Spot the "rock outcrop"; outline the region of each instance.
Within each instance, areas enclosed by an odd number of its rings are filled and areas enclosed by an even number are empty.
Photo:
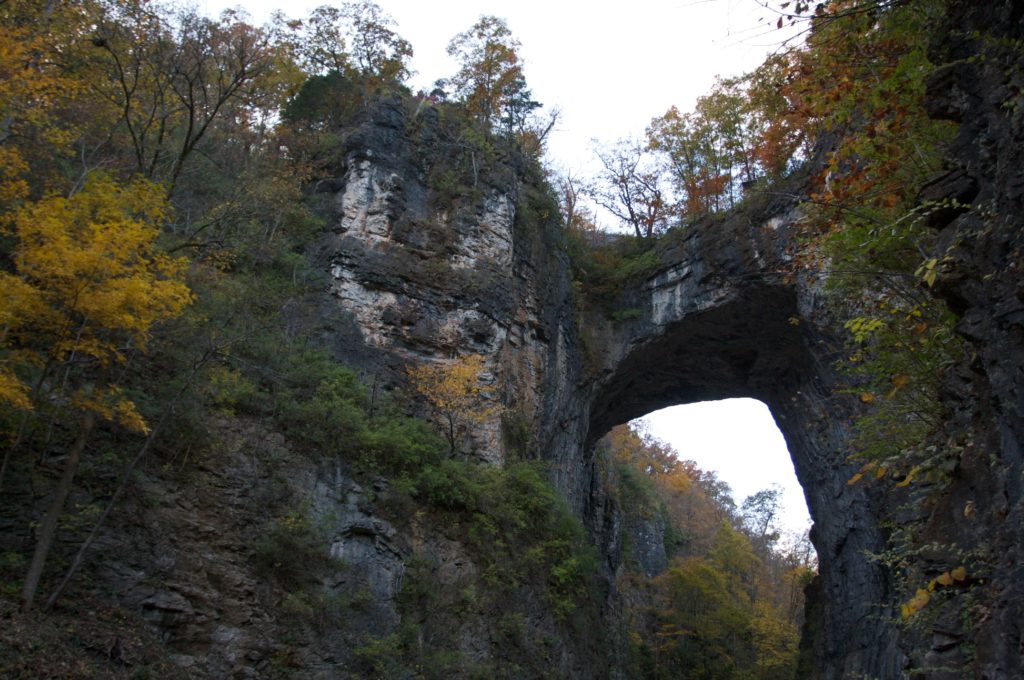
[[[540,245],[556,237],[551,223],[528,228],[517,216],[516,188],[484,186],[472,213],[431,212],[424,168],[408,165],[418,140],[402,132],[410,127],[398,106],[386,107],[350,145],[342,191],[337,194],[335,232],[325,245],[332,275],[331,295],[322,316],[348,320],[359,335],[331,332],[338,357],[378,374],[385,387],[402,384],[402,365],[420,361],[449,361],[459,352],[485,355],[496,398],[507,411],[521,413],[536,434],[531,453],[553,461],[554,482],[607,550],[614,550],[615,538],[601,535],[610,522],[595,476],[593,444],[613,426],[667,405],[733,397],[754,397],[770,406],[787,440],[815,522],[813,537],[819,552],[824,607],[816,653],[826,679],[857,672],[896,678],[895,630],[882,622],[893,615],[886,573],[864,557],[885,547],[869,491],[845,483],[856,470],[847,461],[847,422],[855,407],[851,398],[836,396],[834,324],[820,305],[820,282],[790,274],[791,231],[801,214],[793,200],[752,199],[744,210],[672,234],[660,244],[661,267],[654,275],[619,293],[615,309],[635,310],[630,321],[613,322],[601,311],[578,320],[564,261]],[[499,465],[509,453],[503,447],[498,417],[474,434],[474,446]],[[450,235],[444,243],[431,242],[431,229]],[[799,194],[798,178],[780,195]]]
[[[550,216],[539,232],[527,236],[522,230],[535,227],[516,220],[522,192],[537,191],[537,187],[525,187],[508,157],[480,179],[473,198],[440,207],[426,180],[432,165],[444,157],[442,126],[435,109],[425,108],[413,120],[400,99],[380,103],[370,121],[349,140],[344,163],[339,169],[341,187],[328,214],[333,233],[322,243],[322,258],[329,262],[331,299],[323,307],[325,341],[338,357],[359,369],[382,390],[389,390],[404,384],[404,368],[417,362],[450,362],[462,353],[482,354],[495,389],[491,395],[505,414],[514,413],[536,430],[547,415],[545,400],[558,400],[558,367],[566,361],[567,339],[575,332],[564,262],[549,241],[557,237]],[[473,432],[465,447],[482,453],[489,463],[500,463],[507,453],[501,433],[501,414],[497,414]]]

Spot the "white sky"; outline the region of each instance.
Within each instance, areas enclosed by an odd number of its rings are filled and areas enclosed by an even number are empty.
[[[648,423],[651,434],[671,444],[678,452],[681,458],[694,460],[704,470],[715,470],[720,478],[732,487],[734,499],[739,507],[745,497],[778,483],[783,492],[780,523],[787,532],[802,533],[809,525],[809,517],[802,490],[797,480],[785,441],[766,405],[754,399],[729,399],[673,407],[654,412],[642,419]]]
[[[691,109],[696,99],[710,89],[716,76],[732,77],[754,69],[786,36],[773,29],[777,17],[754,0],[631,0],[624,2],[545,0],[491,0],[432,2],[421,0],[375,0],[397,23],[397,30],[414,48],[412,88],[430,90],[435,80],[453,75],[457,67],[445,52],[452,36],[471,27],[482,14],[503,17],[520,43],[526,79],[535,99],[562,111],[560,122],[549,140],[548,156],[555,166],[583,174],[594,173],[593,139],[608,143],[623,137],[641,138],[649,121],[675,105],[683,111]],[[801,533],[808,524],[807,510],[784,442],[764,404],[751,400],[727,400],[666,409],[648,417],[653,435],[673,445],[685,459],[692,459],[705,469],[714,470],[732,487],[738,505],[747,495],[776,483],[785,488],[785,527]],[[199,0],[199,7],[212,15],[227,7],[241,6],[260,24],[277,8],[298,19],[325,0],[259,0],[240,3],[222,0]]]

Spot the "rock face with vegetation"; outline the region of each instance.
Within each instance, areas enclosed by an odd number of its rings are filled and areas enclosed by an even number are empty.
[[[925,558],[932,574],[963,554],[976,555],[978,570],[969,602],[947,602],[933,615],[929,639],[912,651],[937,678],[955,677],[955,669],[970,665],[977,677],[1010,678],[1024,673],[1022,649],[1024,602],[1020,572],[1022,561],[1022,466],[1024,462],[1024,291],[1021,273],[1024,239],[1021,221],[1024,198],[1020,169],[1023,147],[1019,56],[1024,39],[1024,16],[1016,3],[994,3],[984,6],[955,4],[932,46],[934,62],[944,65],[929,77],[927,100],[931,116],[955,122],[959,130],[948,151],[950,172],[924,191],[960,209],[943,213],[931,225],[937,232],[944,271],[936,291],[958,315],[957,331],[972,350],[969,358],[958,365],[945,385],[949,419],[945,426],[946,440],[967,443],[949,488],[929,508],[927,532],[939,545]]]
[[[457,678],[1018,678],[1022,670],[1022,314],[1021,61],[1024,19],[1016,3],[923,2],[795,4],[786,17],[812,26],[808,44],[702,99],[693,115],[671,111],[651,124],[648,149],[671,161],[672,207],[626,147],[601,155],[610,180],[591,195],[630,216],[638,206],[614,205],[617,186],[643,187],[648,217],[630,224],[637,236],[597,236],[582,225],[569,178],[558,197],[539,161],[544,135],[507,26],[490,16],[451,42],[463,66],[444,91],[414,96],[398,83],[410,50],[373,3],[350,4],[263,32],[228,14],[219,23],[190,13],[160,18],[138,3],[52,4],[41,22],[30,2],[0,6],[5,127],[0,142],[2,212],[0,401],[7,448],[0,471],[0,673],[10,677]],[[720,481],[622,423],[671,404],[749,396],[767,403],[786,439],[811,512],[817,565],[778,550],[770,493],[736,507]],[[212,100],[191,98],[184,82],[205,83]],[[732,141],[723,147],[699,136],[711,128]],[[351,54],[334,51],[345,29]],[[95,148],[100,174],[80,150]],[[53,267],[52,252],[76,274]]]
[[[600,313],[586,325],[594,358],[588,386],[588,441],[592,442],[613,425],[674,404],[739,397],[756,398],[768,405],[785,437],[815,522],[812,537],[818,552],[819,585],[824,595],[816,653],[820,666],[832,667],[823,677],[841,677],[848,672],[869,672],[880,677],[895,677],[899,664],[893,652],[894,631],[879,622],[892,614],[881,605],[891,595],[883,569],[863,556],[885,549],[872,491],[846,483],[858,468],[845,458],[850,446],[848,420],[856,412],[855,397],[842,393],[834,365],[841,348],[834,319],[820,306],[821,284],[809,277],[788,275],[794,226],[802,218],[799,208],[790,200],[754,199],[744,208],[666,236],[657,251],[658,262],[650,276],[623,291],[613,302],[612,313],[631,308],[634,317],[616,322]]]
[[[405,368],[417,363],[449,364],[464,354],[480,354],[490,387],[482,396],[497,408],[473,427],[470,439],[457,445],[497,464],[510,457],[509,446],[525,446],[528,442],[511,442],[502,432],[502,421],[530,432],[549,429],[550,408],[566,391],[557,368],[572,359],[566,355],[575,331],[564,261],[557,253],[557,208],[520,159],[499,148],[464,151],[458,138],[463,129],[433,106],[413,109],[409,100],[398,97],[375,104],[366,123],[347,138],[332,186],[343,187],[323,195],[331,235],[322,240],[317,258],[330,262],[330,298],[321,306],[325,341],[335,354],[362,372],[365,380],[383,393],[406,383]],[[443,180],[454,184],[454,195],[445,195],[433,184]]]

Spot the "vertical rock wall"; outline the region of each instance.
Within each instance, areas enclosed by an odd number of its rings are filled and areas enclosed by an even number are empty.
[[[961,448],[949,489],[928,505],[925,534],[937,547],[921,555],[920,566],[929,576],[952,564],[967,563],[971,577],[968,585],[935,613],[927,630],[905,640],[906,647],[924,677],[936,680],[965,677],[1005,680],[1024,677],[1024,169],[1024,4],[1007,0],[982,3],[959,1],[950,3],[948,15],[931,48],[931,59],[939,66],[930,79],[927,96],[931,116],[959,123],[958,133],[947,155],[949,172],[922,191],[922,199],[940,202],[947,207],[934,213],[930,224],[939,231],[939,247],[933,255],[943,264],[934,289],[961,318],[956,330],[967,343],[970,359],[950,370],[946,382],[946,441]]]
[[[463,449],[475,451],[490,463],[501,464],[509,453],[502,435],[502,418],[518,418],[535,432],[544,430],[545,402],[553,376],[564,370],[564,331],[552,313],[547,287],[565,285],[564,268],[557,255],[540,247],[549,224],[523,224],[517,217],[520,183],[510,158],[499,161],[468,195],[444,202],[427,185],[432,155],[444,155],[435,145],[440,124],[436,110],[427,107],[414,117],[398,99],[378,105],[368,122],[349,140],[336,184],[341,186],[328,210],[332,233],[323,241],[321,258],[327,261],[330,273],[329,299],[322,305],[326,341],[340,359],[359,368],[379,390],[401,389],[405,384],[404,368],[419,363],[449,363],[470,353],[485,357],[489,399],[499,408],[485,423],[464,434]]]

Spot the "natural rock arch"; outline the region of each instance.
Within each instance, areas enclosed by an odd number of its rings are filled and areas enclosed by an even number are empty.
[[[767,404],[787,442],[815,524],[812,535],[820,560],[819,620],[809,622],[807,644],[813,645],[814,677],[839,678],[855,672],[874,677],[899,677],[888,573],[867,555],[884,550],[884,538],[877,525],[876,503],[866,488],[846,484],[855,469],[848,461],[849,420],[856,408],[855,400],[839,391],[841,385],[833,367],[839,345],[833,336],[834,322],[820,306],[820,283],[795,273],[787,254],[792,226],[801,218],[795,204],[764,198],[721,219],[709,220],[665,240],[659,254],[663,265],[658,274],[619,294],[616,307],[641,311],[633,321],[614,323],[597,314],[587,318],[588,350],[602,359],[586,382],[584,454],[613,426],[666,406],[716,399],[750,396]]]
[[[820,578],[808,637],[808,678],[900,677],[900,654],[896,648],[894,593],[887,570],[867,556],[885,549],[885,538],[878,524],[883,505],[868,486],[846,484],[857,468],[848,461],[849,423],[859,404],[842,390],[834,365],[841,345],[836,336],[838,325],[821,303],[823,285],[792,266],[793,228],[801,218],[798,198],[807,188],[800,175],[768,192],[749,196],[742,207],[666,234],[656,245],[660,264],[655,274],[620,291],[607,309],[594,309],[580,316],[559,237],[561,226],[543,191],[519,183],[516,201],[504,200],[500,182],[488,186],[483,199],[439,216],[450,242],[435,244],[415,216],[432,214],[412,148],[426,142],[408,138],[400,105],[384,102],[371,122],[348,141],[352,146],[337,199],[338,223],[325,238],[323,255],[331,272],[330,296],[325,300],[325,332],[337,355],[386,388],[401,381],[404,366],[411,362],[447,360],[458,349],[484,355],[506,412],[526,423],[535,435],[522,452],[550,460],[552,480],[587,525],[610,561],[616,560],[615,527],[594,466],[593,444],[614,425],[671,404],[732,397],[755,397],[769,406],[787,442],[815,524],[811,534],[819,554]],[[500,464],[510,453],[503,440],[504,424],[497,419],[476,433],[478,447]],[[426,251],[448,264],[439,278],[420,256]],[[429,116],[420,127],[420,136],[431,129]],[[515,211],[494,208],[516,204]]]

